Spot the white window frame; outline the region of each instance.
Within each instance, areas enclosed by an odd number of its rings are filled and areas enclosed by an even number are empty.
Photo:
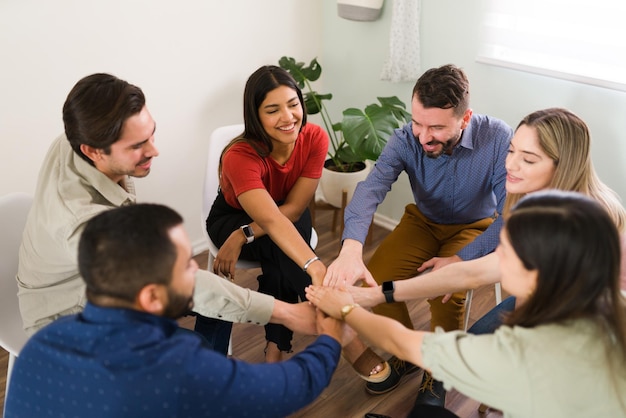
[[[617,90],[626,91],[626,0],[489,0],[484,19],[481,46],[476,60],[479,62],[593,85]]]

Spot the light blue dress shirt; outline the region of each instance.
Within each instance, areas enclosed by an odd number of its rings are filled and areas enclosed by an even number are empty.
[[[437,224],[463,224],[502,214],[506,193],[505,186],[506,176],[505,161],[513,131],[507,124],[498,119],[483,115],[474,114],[451,155],[444,154],[435,159],[427,157],[419,141],[414,137],[410,123],[394,132],[367,178],[357,186],[354,195],[345,212],[345,227],[342,239],[350,238],[364,243],[370,223],[378,205],[382,202],[402,171],[408,174],[415,203],[422,214]],[[502,226],[502,217],[498,216],[497,220],[482,234],[457,254],[464,260],[477,258],[494,251],[499,241],[499,232]]]

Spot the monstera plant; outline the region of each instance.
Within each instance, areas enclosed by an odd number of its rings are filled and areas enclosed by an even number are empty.
[[[308,65],[302,62],[298,62],[293,58],[284,56],[279,61],[279,66],[287,71],[293,76],[303,92],[306,109],[309,115],[320,114],[325,128],[330,138],[329,159],[325,167],[331,170],[347,172],[362,170],[365,166],[365,160],[375,161],[379,156],[387,141],[395,129],[410,121],[411,115],[406,110],[405,104],[396,96],[388,97],[378,97],[378,103],[370,104],[363,109],[351,108],[343,110],[343,119],[334,124],[323,102],[333,98],[331,93],[322,94],[314,90],[312,83],[319,79],[322,73],[322,68],[317,59],[313,59]]]

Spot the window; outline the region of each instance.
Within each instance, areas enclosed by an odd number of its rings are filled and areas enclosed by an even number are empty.
[[[477,61],[540,74],[626,91],[626,0],[527,0],[523,1],[507,0],[489,0],[483,24],[483,38]]]

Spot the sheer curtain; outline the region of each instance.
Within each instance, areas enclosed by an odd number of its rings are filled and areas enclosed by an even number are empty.
[[[420,63],[420,37],[419,28],[420,0],[393,0],[390,35],[389,46],[389,55],[383,67],[380,78],[384,80],[395,82],[415,82],[420,75],[421,70]]]
[[[483,24],[482,43],[477,61],[561,78],[619,90],[626,91],[626,0],[526,0],[522,2],[515,0],[489,0]]]

